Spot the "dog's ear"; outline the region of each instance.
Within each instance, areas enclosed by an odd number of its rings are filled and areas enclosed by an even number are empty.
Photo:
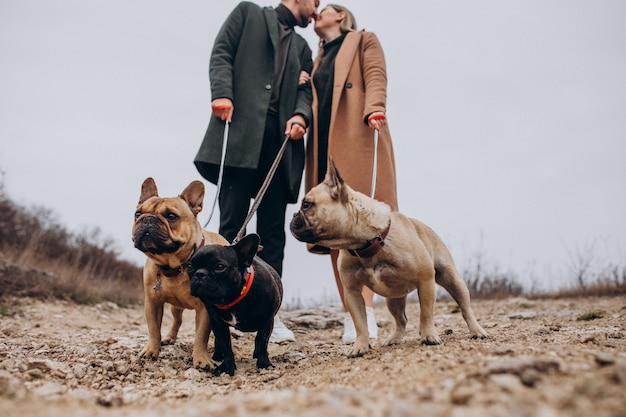
[[[156,184],[152,177],[147,177],[142,184],[140,197],[138,203],[141,204],[151,197],[156,196],[158,197],[158,192]]]
[[[194,180],[184,189],[180,196],[189,206],[196,217],[201,210],[202,210],[203,206],[203,201],[205,189],[204,188],[204,184],[200,181]]]
[[[345,197],[344,185],[344,181],[340,175],[332,157],[329,155],[328,159],[326,176],[324,181],[326,182],[329,187],[331,191],[331,195],[333,199],[340,199],[343,201]]]
[[[257,253],[260,241],[260,237],[256,234],[248,234],[239,241],[233,245],[237,253],[238,258],[241,265],[247,266],[251,265],[254,257]]]

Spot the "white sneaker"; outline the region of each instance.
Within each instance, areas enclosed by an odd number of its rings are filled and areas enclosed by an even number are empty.
[[[229,330],[230,334],[232,337],[239,338],[244,334],[243,332],[231,326],[230,325]]]
[[[355,328],[354,323],[350,314],[346,311],[344,319],[344,333],[342,337],[342,341],[346,343],[354,342],[356,339],[356,332]],[[378,328],[375,317],[373,307],[366,307],[366,317],[367,321],[369,338],[372,339],[378,339]]]
[[[272,333],[270,337],[270,342],[275,343],[279,343],[288,341],[295,342],[295,338],[294,334],[291,330],[286,327],[277,314],[274,318],[274,325]]]
[[[366,313],[368,329],[369,337],[371,339],[377,339],[378,337],[378,327],[375,316],[373,307],[366,307]]]
[[[356,341],[356,332],[353,320],[349,312],[344,313],[344,332],[341,340],[345,343],[350,343]]]

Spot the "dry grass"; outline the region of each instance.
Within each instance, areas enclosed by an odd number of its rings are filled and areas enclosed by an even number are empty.
[[[103,301],[111,301],[121,305],[137,304],[142,301],[141,268],[127,261],[119,260],[119,254],[114,251],[110,240],[102,239],[98,230],[78,235],[69,232],[56,221],[50,211],[40,207],[30,208],[22,207],[0,195],[0,210],[3,214],[0,218],[0,298],[11,296],[27,296],[39,298],[55,298],[66,299],[81,303],[91,303]]]

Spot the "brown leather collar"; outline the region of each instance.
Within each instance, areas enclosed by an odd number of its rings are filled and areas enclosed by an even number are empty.
[[[163,275],[169,278],[175,277],[183,273],[187,267],[188,260],[177,267],[176,268],[172,268],[167,265],[158,265],[158,272]],[[204,236],[199,246],[193,248],[192,257],[196,250],[204,246],[205,244],[205,240]]]
[[[370,258],[377,254],[384,245],[385,243],[384,241],[388,234],[390,230],[391,224],[391,219],[386,228],[378,235],[372,239],[367,241],[365,245],[362,248],[354,250],[347,250],[351,255],[360,258]]]

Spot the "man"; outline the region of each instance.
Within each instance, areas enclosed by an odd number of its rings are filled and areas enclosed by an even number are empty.
[[[259,6],[249,2],[242,2],[231,12],[217,36],[212,51],[209,71],[212,99],[212,116],[205,136],[194,162],[201,175],[212,183],[217,183],[223,140],[224,122],[230,123],[227,149],[222,184],[219,192],[220,220],[219,233],[232,242],[243,224],[250,208],[250,199],[254,197],[264,180],[286,135],[290,138],[279,166],[257,211],[257,229],[263,248],[259,255],[281,275],[285,242],[285,214],[287,204],[297,202],[304,164],[304,144],[302,138],[311,119],[311,103],[312,99],[310,83],[298,83],[301,72],[310,74],[312,67],[312,53],[305,39],[294,32],[294,26],[305,27],[316,17],[319,0],[282,0],[276,8]],[[277,315],[271,341],[294,340],[293,333],[285,327]]]

